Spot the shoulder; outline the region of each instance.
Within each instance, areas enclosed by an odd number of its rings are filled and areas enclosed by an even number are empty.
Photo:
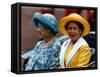
[[[87,44],[83,44],[79,49],[79,53],[81,54],[85,54],[83,55],[87,54],[91,54],[89,45]]]
[[[50,46],[51,48],[49,49],[52,49],[56,51],[60,50],[61,48],[61,43],[56,39],[55,39]]]
[[[79,48],[89,48],[89,45],[88,44],[84,44]]]
[[[61,44],[59,40],[55,39],[53,42],[53,45],[57,46],[61,46]]]
[[[82,46],[80,47],[81,49],[85,48],[89,48],[89,45],[84,38],[82,38],[82,42],[84,42]]]

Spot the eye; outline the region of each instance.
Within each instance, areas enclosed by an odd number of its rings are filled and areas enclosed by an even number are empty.
[[[68,30],[71,30],[72,28],[73,27],[68,27]]]
[[[72,29],[76,30],[79,29],[75,27]]]

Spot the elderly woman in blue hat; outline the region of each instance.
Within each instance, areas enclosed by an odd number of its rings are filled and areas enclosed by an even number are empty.
[[[43,40],[39,41],[36,45],[32,52],[32,55],[30,56],[28,61],[25,67],[25,71],[34,70],[39,70],[52,69],[56,69],[58,68],[60,64],[59,63],[59,55],[61,46],[60,42],[56,39],[57,29],[57,22],[56,18],[52,15],[47,13],[43,14],[42,14],[38,12],[37,12],[33,15],[32,19],[36,26],[36,29],[40,36]]]

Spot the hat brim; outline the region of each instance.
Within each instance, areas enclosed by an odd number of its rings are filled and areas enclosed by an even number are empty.
[[[65,17],[60,20],[59,24],[59,28],[60,32],[66,35],[68,35],[67,30],[66,31],[65,26],[68,26],[66,24],[70,21],[75,21],[81,23],[83,25],[83,29],[84,28],[81,36],[85,36],[89,33],[90,29],[90,25],[87,20],[86,20],[79,15],[77,14],[72,14],[70,15]]]

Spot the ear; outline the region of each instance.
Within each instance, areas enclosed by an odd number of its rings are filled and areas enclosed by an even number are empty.
[[[81,33],[82,33],[81,29],[80,32]]]
[[[82,31],[81,30],[79,31],[80,35],[82,35]]]

